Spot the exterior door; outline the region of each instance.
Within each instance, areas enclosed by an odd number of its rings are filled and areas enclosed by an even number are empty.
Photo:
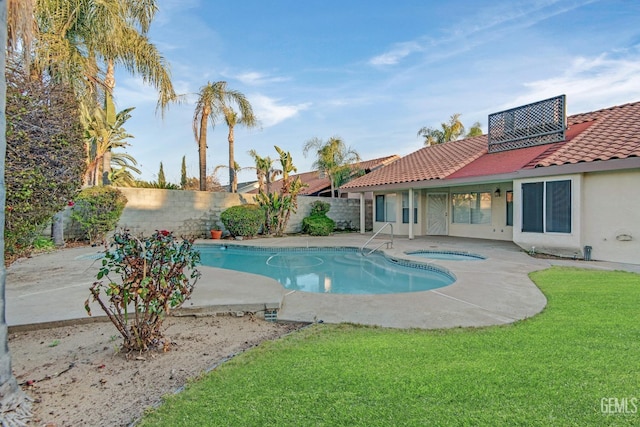
[[[439,194],[427,194],[427,235],[448,235],[447,206],[448,208],[448,195],[444,193]]]

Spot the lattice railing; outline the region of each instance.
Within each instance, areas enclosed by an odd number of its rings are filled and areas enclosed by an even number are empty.
[[[488,148],[489,153],[528,147],[562,141],[565,139],[566,119],[566,95],[556,97],[489,115]]]

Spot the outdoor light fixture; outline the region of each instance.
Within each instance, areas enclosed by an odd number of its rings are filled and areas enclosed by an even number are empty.
[[[501,196],[501,192],[500,188],[496,188],[495,193],[494,191],[494,195],[496,198],[500,198]]]

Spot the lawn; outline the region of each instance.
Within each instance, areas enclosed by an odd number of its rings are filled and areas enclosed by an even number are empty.
[[[399,330],[348,325],[315,325],[277,341],[264,344],[231,360],[192,384],[180,394],[168,397],[159,409],[146,415],[140,426],[260,425],[283,426],[416,426],[420,425],[491,426],[537,426],[640,425],[640,274],[561,268],[553,268],[530,275],[549,300],[546,309],[535,317],[506,326],[427,331],[423,330]]]

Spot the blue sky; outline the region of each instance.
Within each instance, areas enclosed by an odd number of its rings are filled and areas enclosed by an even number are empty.
[[[302,148],[308,139],[339,136],[365,160],[395,154],[403,156],[423,147],[417,132],[423,126],[437,127],[454,113],[460,113],[463,124],[470,126],[478,120],[486,133],[488,114],[566,93],[569,115],[640,100],[640,2],[632,0],[574,1],[570,0],[510,1],[462,0],[435,1],[427,0],[366,1],[354,0],[244,0],[233,2],[202,0],[158,0],[159,9],[149,37],[169,62],[176,92],[187,95],[184,104],[171,106],[162,118],[155,110],[157,96],[153,88],[143,85],[142,80],[118,69],[115,96],[118,109],[136,107],[125,127],[135,137],[127,151],[140,162],[143,180],[155,180],[161,161],[168,181],[179,183],[181,159],[185,155],[189,176],[198,177],[198,151],[191,127],[197,91],[208,82],[227,81],[229,88],[245,93],[261,123],[260,129],[236,129],[236,160],[243,168],[254,163],[246,152],[252,148],[264,156],[277,157],[274,144],[290,152],[299,172],[312,170],[313,156],[303,157]],[[227,128],[223,123],[208,132],[208,171],[228,162]],[[240,181],[256,179],[253,170],[240,173]],[[223,184],[228,181],[228,173],[224,168],[217,174]]]

